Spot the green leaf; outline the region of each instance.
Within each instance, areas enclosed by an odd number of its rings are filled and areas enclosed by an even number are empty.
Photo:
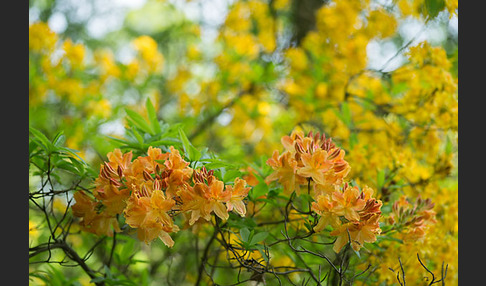
[[[59,146],[63,145],[65,141],[65,137],[63,133],[63,131],[59,131],[61,132],[58,132],[52,141],[54,146]]]
[[[154,135],[154,133],[151,127],[150,126],[142,116],[134,111],[127,108],[125,108],[125,112],[126,112],[129,119],[131,119],[134,125],[142,130],[147,133]]]
[[[262,241],[268,236],[268,232],[260,232],[256,234],[252,237],[250,244],[254,244],[258,243]]]
[[[36,129],[32,127],[29,127],[29,131],[31,132],[34,137],[33,139],[37,141],[37,143],[43,147],[47,153],[50,153],[53,149],[53,145],[50,141],[43,133]]]
[[[259,251],[261,253],[262,257],[267,263],[269,262],[269,258],[265,252],[264,250],[264,246],[259,244],[260,245],[256,245],[256,247]]]
[[[162,128],[161,130],[160,124],[157,118],[156,111],[150,99],[151,98],[147,98],[146,104],[146,108],[151,125],[153,131],[157,134],[162,133]]]
[[[230,166],[226,163],[222,162],[210,162],[206,164],[205,165],[206,169],[214,169],[226,167]]]
[[[392,96],[394,95],[398,95],[409,89],[409,85],[405,82],[401,82],[399,83],[394,83],[392,87],[391,88],[391,92]]]
[[[124,263],[129,263],[129,259],[130,257],[134,252],[135,240],[131,239],[124,244],[122,249],[120,253],[120,257],[121,261],[124,261]]]
[[[105,278],[103,277],[94,277],[96,278],[92,278],[90,281],[90,283],[97,283],[105,281]]]
[[[48,275],[46,274],[30,273],[29,272],[29,276],[32,276],[40,279],[46,283],[49,283],[50,282],[48,278]],[[41,273],[40,270],[39,273]]]
[[[380,189],[384,186],[385,182],[385,172],[384,170],[380,170],[377,175],[377,188]]]
[[[236,168],[236,165],[222,160],[220,159],[204,159],[203,161],[209,163],[205,163],[205,167],[208,169],[225,168],[227,167],[232,168]]]
[[[425,0],[425,7],[426,13],[429,17],[427,20],[427,21],[434,18],[446,7],[445,5],[445,1],[443,0]]]
[[[223,180],[225,183],[233,181],[236,178],[241,176],[243,174],[240,171],[236,170],[230,170],[226,172],[223,177]]]
[[[378,243],[385,240],[399,242],[399,243],[403,243],[403,240],[390,236],[384,235],[386,236],[377,236],[377,240],[376,243]]]
[[[82,157],[80,157],[77,153],[80,151],[76,150],[66,147],[60,147],[60,151],[61,150],[65,152],[70,155],[74,156],[75,157],[85,164],[87,164]]]
[[[192,161],[196,161],[200,159],[201,155],[201,154],[190,142],[182,129],[183,128],[179,128],[179,133],[182,143],[184,150],[188,159]]]
[[[354,132],[350,134],[349,142],[351,150],[358,142],[358,134]]]
[[[261,156],[260,157],[260,164],[261,168],[260,170],[263,178],[265,178],[273,172],[273,169],[266,163],[268,159],[268,157],[264,155],[263,155]]]
[[[304,221],[304,225],[309,232],[313,231],[312,230],[312,225],[308,222],[310,221]]]
[[[159,145],[166,146],[181,146],[181,143],[179,139],[171,138],[164,138],[164,139],[153,141],[151,141],[149,142],[151,146],[161,146]]]
[[[250,230],[249,232],[248,228],[244,228],[240,229],[240,231],[241,241],[245,242],[249,242],[248,241],[250,234]]]
[[[241,217],[233,212],[229,212],[228,226],[230,227],[239,228],[237,229],[248,228],[253,228],[257,226],[257,224],[252,217]]]
[[[358,257],[359,258],[361,258],[359,251],[353,250],[355,249],[351,247],[351,248],[353,251]]]
[[[77,168],[76,169],[72,163],[62,160],[60,160],[57,164],[56,162],[56,167],[69,171],[74,174],[81,175],[79,170]]]
[[[144,140],[142,136],[136,129],[132,129],[130,130],[132,134],[136,139],[142,148]]]
[[[453,150],[453,146],[452,141],[449,136],[448,136],[446,141],[445,152],[447,155],[451,154]]]
[[[104,265],[104,270],[106,275],[108,279],[113,279],[113,274],[111,272],[110,268],[106,265]]]
[[[268,186],[265,182],[261,182],[254,187],[253,187],[250,193],[252,199],[256,199],[263,195],[267,194],[268,190]]]
[[[352,120],[352,115],[351,111],[347,102],[342,102],[341,105],[341,113],[343,122],[349,127],[351,126]]]

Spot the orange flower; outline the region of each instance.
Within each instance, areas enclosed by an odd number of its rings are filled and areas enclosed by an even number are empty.
[[[381,233],[381,230],[379,226],[379,222],[380,214],[373,214],[368,220],[359,222],[350,222],[342,225],[338,228],[330,233],[333,236],[339,236],[334,244],[333,249],[336,253],[339,253],[344,245],[345,245],[351,240],[351,246],[355,251],[359,251],[363,246],[365,242],[371,243],[376,241],[376,235]]]
[[[232,193],[224,190],[224,183],[212,175],[212,171],[208,171],[204,168],[200,171],[194,171],[194,175],[193,178],[195,183],[193,187],[186,185],[177,192],[182,201],[181,211],[186,212],[191,212],[191,218],[189,224],[192,225],[201,217],[208,221],[211,219],[210,213],[214,212],[219,217],[224,220],[228,220],[229,216],[227,208],[224,204],[230,201]]]
[[[361,211],[364,208],[366,203],[363,199],[359,198],[360,194],[358,187],[351,187],[346,183],[344,187],[344,192],[336,191],[332,193],[332,198],[336,203],[335,209],[337,214],[338,213],[343,216],[350,221],[359,221],[360,217],[357,211]]]
[[[337,253],[339,253],[344,245],[346,245],[349,241],[349,239],[351,236],[352,227],[357,223],[353,223],[349,222],[349,223],[344,224],[339,227],[335,230],[330,233],[330,235],[335,236],[337,236],[337,238],[335,242],[334,241],[333,250]]]
[[[175,204],[175,201],[170,198],[167,198],[160,188],[160,184],[155,180],[152,184],[148,183],[143,184],[140,189],[132,193],[129,200],[126,208],[124,212],[127,224],[132,227],[137,229],[137,234],[139,239],[147,243],[151,242],[158,237],[169,247],[173,246],[174,242],[168,233],[179,231],[178,225],[174,225],[173,221],[168,212],[170,212]]]
[[[126,170],[125,174],[127,181],[127,186],[131,188],[135,185],[138,186],[144,182],[151,179],[146,176],[148,174],[150,178],[151,175],[163,172],[166,168],[162,162],[168,158],[168,154],[163,152],[158,148],[154,148],[150,146],[147,152],[148,156],[140,156],[135,159],[132,164],[130,169]],[[144,176],[144,172],[146,173]]]
[[[189,165],[189,162],[184,161],[181,156],[179,151],[172,146],[170,146],[170,152],[168,155],[168,159],[164,164],[170,169],[183,169]]]
[[[312,154],[306,153],[301,155],[303,166],[302,168],[297,169],[297,174],[303,177],[310,177],[317,184],[322,184],[322,185],[326,184],[325,173],[333,167],[332,163],[327,161],[327,152],[321,149]]]
[[[117,232],[121,231],[119,227],[118,222],[115,216],[110,215],[103,211],[103,204],[90,197],[83,191],[77,191],[73,196],[76,202],[72,207],[73,215],[77,217],[81,217],[82,219],[79,224],[83,230],[93,233],[97,235],[106,235],[111,237],[113,234],[111,227]]]
[[[210,220],[210,215],[208,211],[205,207],[205,201],[204,195],[201,187],[195,188],[191,186],[187,185],[183,188],[179,189],[178,193],[177,193],[180,198],[182,202],[181,209],[182,213],[186,214],[190,213],[189,224],[191,226],[201,218],[201,217],[208,221]]]
[[[381,232],[379,225],[380,214],[373,214],[369,219],[362,221],[358,224],[353,224],[352,233],[351,239],[352,237],[352,244],[353,248],[357,251],[363,246],[365,242],[371,243],[376,241],[376,235],[380,234]]]
[[[196,184],[195,188],[201,187],[203,192],[206,199],[206,207],[210,214],[213,210],[217,216],[224,220],[227,220],[229,216],[227,209],[223,203],[229,201],[231,197],[231,193],[224,191],[224,183],[218,180],[214,176],[208,185],[200,183]]]
[[[332,201],[330,197],[326,195],[318,195],[316,202],[312,202],[312,210],[319,214],[320,218],[318,224],[314,228],[314,232],[318,232],[325,228],[328,224],[335,228],[341,224],[340,218],[339,220],[340,215],[335,209],[336,203]]]
[[[351,239],[351,245],[356,252],[362,247],[365,242],[370,243],[376,241],[376,235],[381,232],[378,221],[381,217],[381,211],[382,201],[372,198],[373,190],[366,185],[360,193],[358,186],[350,187],[346,182],[343,187],[343,191],[335,191],[330,195],[321,194],[317,198],[316,202],[312,202],[312,210],[321,216],[318,224],[314,227],[314,231],[318,232],[328,225],[331,225],[334,229],[330,234],[338,237],[333,248],[335,252],[339,252]],[[348,222],[341,224],[342,215]]]
[[[106,213],[111,216],[121,213],[126,205],[125,201],[128,197],[130,192],[125,186],[122,180],[124,177],[124,172],[131,167],[132,152],[131,151],[125,154],[122,153],[119,149],[115,149],[114,151],[107,154],[109,160],[100,166],[100,172],[98,178],[96,178],[95,183],[96,188],[93,192],[94,196],[103,203],[106,208]]]
[[[381,200],[377,200],[373,198],[369,198],[366,202],[365,206],[362,211],[359,212],[361,221],[366,220],[368,220],[372,215],[377,214],[381,214],[381,208],[383,204]]]
[[[430,199],[423,200],[422,198],[418,198],[414,204],[410,203],[405,196],[402,196],[393,204],[392,211],[389,218],[389,223],[393,224],[400,231],[403,241],[414,241],[423,238],[429,225],[437,222],[435,218],[435,211],[432,210],[434,206]]]
[[[243,176],[243,178],[247,183],[247,184],[251,186],[255,186],[259,184],[259,180],[258,180],[255,175],[256,171],[251,167],[249,166],[244,170],[242,171],[246,172],[246,175]]]
[[[250,187],[245,188],[246,182],[244,179],[236,178],[234,182],[234,186],[228,185],[225,190],[232,195],[227,203],[226,201],[227,211],[231,211],[234,209],[240,216],[244,217],[246,213],[246,208],[243,200],[248,194]]]
[[[291,134],[292,135],[288,136],[286,135],[281,138],[281,142],[285,149],[291,153],[291,154],[295,154],[296,151],[294,146],[294,142],[298,139],[298,140],[302,140],[304,137],[305,136],[303,132],[301,131],[294,130]]]
[[[123,154],[120,149],[116,148],[118,149],[114,149],[114,151],[108,153],[107,156],[108,159],[113,168],[120,166],[123,170],[125,170],[130,166],[133,155],[131,151],[127,153]]]
[[[148,156],[142,157],[138,157],[138,158],[143,164],[145,170],[150,173],[155,173],[157,169],[157,167],[162,170],[163,170],[163,164],[159,161],[164,161],[171,156],[167,153],[162,153],[161,149],[152,147],[153,146],[149,146],[147,153]]]
[[[106,208],[105,212],[111,215],[121,214],[126,205],[126,199],[128,199],[130,192],[128,188],[121,189],[113,183],[111,183],[107,185],[101,185],[94,190],[93,192],[96,198],[100,200]]]
[[[350,170],[349,164],[344,159],[345,151],[335,146],[331,139],[326,139],[325,134],[316,133],[314,136],[311,131],[305,138],[303,132],[293,131],[291,135],[282,137],[281,141],[286,150],[282,155],[278,156],[278,151],[274,151],[273,156],[267,160],[267,164],[273,168],[274,172],[267,178],[267,182],[277,180],[284,186],[284,190],[288,193],[299,189],[300,185],[305,183],[311,179],[314,183],[314,192],[316,195],[323,194],[329,194],[342,184],[344,177],[346,177]]]
[[[284,187],[284,191],[289,194],[296,190],[300,189],[300,185],[306,182],[305,178],[301,176],[296,173],[297,163],[291,156],[290,152],[285,152],[281,155],[275,150],[272,157],[267,160],[267,164],[273,168],[275,171],[266,178],[266,182],[270,182],[276,180]]]
[[[90,221],[96,216],[96,212],[94,210],[97,203],[94,199],[90,197],[83,191],[76,191],[73,196],[75,200],[75,204],[72,207],[73,215],[79,217],[83,217],[84,219],[85,220]]]
[[[192,174],[193,170],[188,167],[189,163],[183,160],[178,150],[171,146],[170,148],[171,152],[168,156],[168,160],[164,163],[167,168],[169,175],[165,180],[167,187],[166,192],[170,197],[176,194],[178,189],[184,185],[190,178]]]

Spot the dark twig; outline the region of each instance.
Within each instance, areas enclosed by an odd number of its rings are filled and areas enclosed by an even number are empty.
[[[202,274],[204,270],[204,266],[208,258],[208,255],[211,244],[212,244],[216,237],[218,232],[217,228],[216,227],[212,235],[206,244],[205,249],[204,247],[203,255],[200,262],[198,270],[198,275],[197,280],[195,284],[196,286],[201,284],[200,283],[202,278]]]

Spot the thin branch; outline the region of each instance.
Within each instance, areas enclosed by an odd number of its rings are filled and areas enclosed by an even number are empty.
[[[202,258],[199,265],[198,274],[197,280],[195,284],[196,286],[200,285],[201,280],[202,278],[202,274],[204,270],[204,266],[208,258],[208,255],[210,247],[212,243],[215,239],[218,232],[216,227],[212,235],[206,244],[205,248],[204,249]]]

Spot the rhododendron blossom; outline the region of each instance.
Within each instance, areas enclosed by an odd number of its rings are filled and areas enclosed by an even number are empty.
[[[304,136],[303,132],[293,131],[290,136],[283,136],[281,142],[286,150],[283,154],[278,155],[278,151],[274,151],[273,155],[266,163],[273,168],[274,172],[267,177],[267,183],[276,180],[282,184],[287,193],[299,189],[301,184],[307,182],[309,193],[311,181],[313,185],[311,210],[319,216],[317,223],[313,227],[313,232],[319,232],[328,226],[333,229],[329,235],[337,237],[333,250],[339,253],[343,246],[350,242],[354,250],[358,251],[365,242],[370,243],[376,241],[376,237],[381,231],[378,223],[381,216],[381,210],[382,202],[373,198],[373,190],[367,186],[360,190],[358,186],[352,186],[344,180],[350,170],[350,166],[344,159],[345,151],[339,148],[322,134],[309,132],[308,136]]]
[[[100,173],[95,182],[94,199],[82,191],[76,192],[74,196],[76,203],[72,206],[74,215],[82,218],[80,224],[86,230],[99,235],[112,235],[111,225],[116,232],[121,232],[116,215],[125,215],[125,222],[131,227],[137,230],[139,240],[149,243],[159,237],[169,248],[175,244],[169,234],[180,231],[179,226],[174,223],[174,216],[181,214],[183,218],[188,220],[190,227],[202,218],[206,221],[210,221],[213,213],[222,220],[228,220],[230,211],[234,211],[244,217],[246,213],[246,206],[244,200],[250,189],[243,179],[235,178],[233,185],[226,185],[214,176],[212,170],[208,171],[204,166],[201,170],[195,170],[189,167],[189,163],[184,160],[178,150],[171,146],[169,152],[163,153],[161,149],[150,146],[147,151],[147,156],[139,156],[132,161],[132,152],[123,154],[118,148],[108,154],[109,162],[104,162],[100,168]]]
[[[425,236],[426,230],[429,226],[437,222],[435,215],[435,211],[433,211],[434,203],[429,199],[423,199],[419,197],[413,204],[409,202],[406,196],[401,196],[393,205],[389,220],[390,224],[393,224],[400,233],[403,240],[407,242],[419,240]]]
[[[73,196],[77,203],[72,206],[73,214],[78,217],[83,217],[79,224],[83,230],[99,235],[113,236],[112,227],[115,231],[119,232],[121,231],[117,220],[115,216],[110,215],[103,211],[103,207],[102,203],[98,202],[93,198],[89,197],[84,191],[77,191]]]
[[[140,189],[134,191],[131,195],[124,213],[126,219],[126,223],[130,226],[137,229],[138,238],[147,243],[158,237],[168,246],[172,247],[174,242],[167,233],[176,232],[180,229],[176,226],[168,213],[176,203],[171,198],[167,198],[161,189],[160,184],[156,179],[153,184],[147,183],[143,184]]]
[[[277,150],[275,150],[272,157],[266,163],[276,171],[266,178],[267,182],[276,180],[284,186],[284,190],[288,193],[295,191],[300,192],[300,185],[304,184],[310,180],[314,181],[314,191],[319,193],[324,192],[330,193],[339,186],[350,171],[349,164],[343,159],[345,154],[344,150],[337,148],[331,139],[326,139],[325,135],[317,133],[314,136],[311,131],[306,137],[303,132],[293,131],[291,135],[282,137],[281,141],[286,150],[280,156]]]

